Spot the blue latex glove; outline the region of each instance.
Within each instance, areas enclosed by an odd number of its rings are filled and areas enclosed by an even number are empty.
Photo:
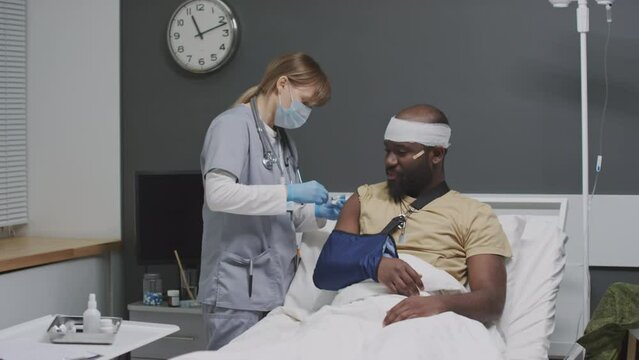
[[[341,196],[340,198],[330,201],[324,204],[315,204],[315,216],[318,218],[324,218],[330,220],[335,220],[338,218],[341,211],[346,201],[345,196]]]
[[[324,204],[328,199],[328,193],[324,186],[316,181],[307,182],[296,184],[291,184],[287,185],[287,201],[292,201],[298,203],[307,203]]]

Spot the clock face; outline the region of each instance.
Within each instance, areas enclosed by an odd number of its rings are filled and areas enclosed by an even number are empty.
[[[180,5],[174,13],[169,23],[167,34],[169,50],[178,64],[186,70],[197,73],[209,72],[219,68],[230,59],[236,49],[238,37],[238,29],[236,21],[229,7],[220,0],[188,0]]]

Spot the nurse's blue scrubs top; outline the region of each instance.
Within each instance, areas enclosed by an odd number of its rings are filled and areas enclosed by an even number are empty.
[[[242,310],[269,311],[281,304],[295,272],[296,239],[290,213],[269,216],[241,215],[210,211],[205,200],[203,208],[203,234],[198,301],[212,306]],[[201,170],[204,182],[207,173],[215,169],[224,170],[234,175],[240,184],[251,185],[270,185],[281,184],[282,173],[276,163],[270,171],[262,164],[263,150],[250,107],[239,105],[224,112],[213,120],[207,132],[200,160]],[[249,298],[249,265],[251,261],[253,266],[252,294]],[[288,169],[290,177],[294,179],[294,169]],[[294,145],[292,146],[296,159],[297,155]]]

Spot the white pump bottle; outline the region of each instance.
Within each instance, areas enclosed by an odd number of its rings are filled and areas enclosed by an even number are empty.
[[[101,314],[97,309],[97,305],[94,292],[89,295],[88,307],[83,314],[83,333],[100,333],[100,322]]]

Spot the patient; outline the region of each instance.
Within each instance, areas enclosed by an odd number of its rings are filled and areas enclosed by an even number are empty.
[[[377,279],[393,293],[409,296],[388,311],[384,321],[384,326],[406,319],[429,316],[450,311],[487,324],[499,318],[504,306],[506,290],[506,274],[504,259],[511,256],[509,243],[496,217],[489,206],[464,196],[455,191],[449,191],[445,181],[444,163],[447,152],[450,130],[446,116],[438,109],[429,105],[416,105],[400,111],[388,124],[384,142],[387,182],[360,186],[344,206],[335,229],[351,233],[372,234],[379,233],[391,219],[401,213],[407,216],[406,227],[392,233],[399,253],[406,253],[416,256],[438,268],[447,272],[464,285],[469,285],[471,291],[463,294],[419,296],[419,291],[424,288],[419,274],[404,261],[397,258],[383,257],[377,268]],[[442,195],[433,200],[421,209],[411,213],[408,206],[419,196],[429,192],[437,192]]]

